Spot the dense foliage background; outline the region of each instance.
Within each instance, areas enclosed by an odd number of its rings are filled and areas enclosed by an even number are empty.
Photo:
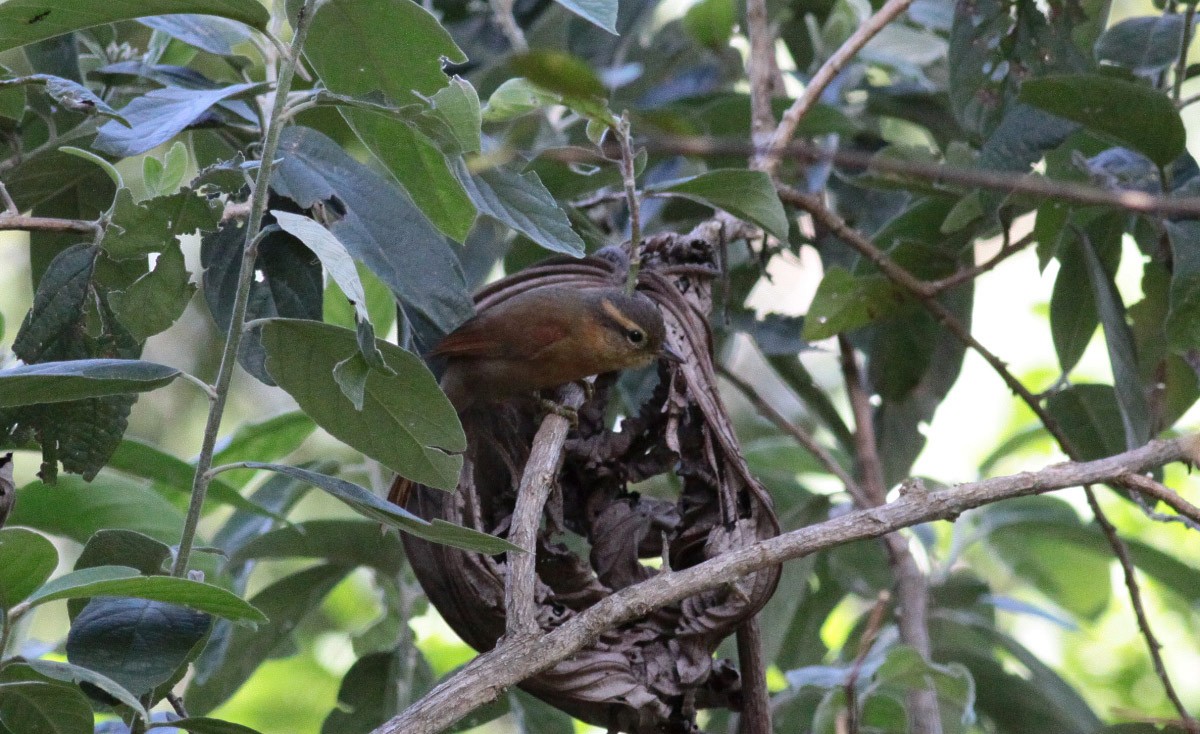
[[[0,540],[0,733],[142,732],[182,697],[193,732],[370,732],[474,654],[448,632],[410,575],[394,527],[495,551],[499,540],[424,526],[378,500],[394,471],[433,486],[454,487],[463,437],[452,410],[418,356],[470,314],[473,289],[555,253],[580,255],[631,237],[622,167],[635,173],[642,232],[686,232],[723,210],[759,230],[728,244],[714,318],[718,362],[749,385],[726,384],[748,461],[773,494],[785,531],[843,512],[850,501],[828,467],[797,446],[789,427],[814,436],[851,475],[869,471],[840,367],[838,334],[865,363],[870,419],[886,486],[919,474],[930,487],[1119,453],[1168,432],[1194,429],[1200,359],[1200,170],[1189,150],[1194,4],[1111,1],[927,0],[887,5],[894,15],[814,99],[774,175],[753,166],[752,103],[767,90],[776,119],[882,4],[855,0],[770,0],[758,25],[735,0],[492,0],[330,0],[319,4],[296,64],[287,51],[303,3],[248,0],[10,0],[0,4],[0,178],[9,197],[0,230],[0,256],[0,445],[17,453],[0,478],[18,488]],[[845,732],[846,678],[853,672],[860,731],[906,732],[906,691],[935,680],[945,732],[1149,732],[1180,717],[1154,671],[1111,546],[1079,489],[1057,495],[1007,501],[911,531],[909,546],[929,584],[930,663],[899,639],[893,605],[876,601],[896,580],[880,542],[848,544],[792,562],[762,619],[777,732]],[[1200,714],[1200,534],[1180,523],[1157,520],[1126,491],[1094,490],[1137,565],[1147,612],[1183,707]],[[515,691],[462,723],[489,731],[567,732],[583,726]],[[929,287],[919,298],[855,249],[811,203],[844,220]],[[1031,392],[1038,417],[947,324],[964,324]],[[240,343],[238,370],[219,370],[227,329],[257,318]],[[1197,484],[1174,465],[1158,478],[1194,501]],[[783,415],[767,421],[743,394],[745,387]],[[626,375],[623,396],[634,408],[644,375]],[[702,715],[707,731],[733,731],[728,715]],[[247,258],[246,313],[237,308],[240,264]],[[189,509],[199,463],[208,500]],[[1062,186],[1052,192],[1020,177],[1032,170]],[[859,644],[878,605],[875,643]],[[249,461],[280,465],[202,472]],[[666,480],[638,490],[671,496]]]

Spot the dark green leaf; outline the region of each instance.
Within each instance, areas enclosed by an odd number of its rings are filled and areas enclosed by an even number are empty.
[[[240,424],[232,436],[222,440],[214,457],[214,466],[248,460],[271,461],[285,457],[297,448],[317,428],[312,419],[299,410],[278,415],[258,422]],[[231,474],[225,481],[235,486],[242,486],[247,482],[240,477],[249,475]]]
[[[365,264],[393,291],[415,331],[420,345],[426,349],[473,313],[458,262],[445,239],[436,232],[400,190],[349,156],[332,140],[312,130],[293,126],[282,132],[280,149],[284,159],[272,184],[275,190],[306,208],[335,198],[346,214],[328,227],[357,260]],[[412,267],[413,262],[421,262],[421,268]],[[397,231],[406,234],[397,239]]]
[[[692,177],[647,186],[647,191],[669,194],[686,198],[716,208],[723,209],[740,218],[755,223],[780,240],[786,242],[789,234],[789,220],[768,175],[760,171],[725,169],[711,171]]]
[[[92,709],[81,692],[76,687],[37,681],[5,681],[0,678],[0,721],[12,734],[91,734],[93,723]]]
[[[22,601],[46,581],[57,567],[58,555],[54,545],[42,535],[22,528],[0,528],[0,609],[7,609]]]
[[[543,89],[561,96],[566,104],[569,99],[588,100],[603,100],[607,95],[607,91],[600,80],[586,63],[577,57],[565,52],[548,50],[536,50],[515,56],[509,61],[513,68],[521,75]]]
[[[1054,345],[1063,374],[1068,374],[1077,364],[1099,326],[1099,320],[1086,261],[1080,247],[1070,244],[1059,251],[1060,268],[1056,278],[1050,302],[1050,324]],[[1039,224],[1043,217],[1039,213]]]
[[[378,92],[399,105],[422,101],[419,95],[432,96],[448,84],[441,62],[463,63],[468,60],[449,34],[425,8],[415,3],[396,3],[385,0],[338,0],[321,5],[305,46],[305,54],[325,86],[333,92],[353,97]],[[363,142],[410,195],[418,208],[441,231],[460,242],[466,237],[476,212],[440,150],[424,135],[412,129],[407,122],[361,109],[342,107],[338,110]],[[339,191],[342,200],[356,207],[355,199]],[[394,205],[377,215],[385,218]],[[411,231],[412,227],[402,227],[392,231]]]
[[[1094,460],[1117,454],[1126,450],[1121,411],[1113,388],[1107,385],[1089,384],[1075,384],[1051,396],[1046,406],[1079,452],[1081,460]]]
[[[27,600],[31,606],[59,599],[96,597],[101,596],[125,597],[157,601],[185,607],[235,621],[254,624],[266,622],[267,618],[258,610],[227,590],[207,583],[168,576],[140,576],[135,569],[119,566],[98,566],[69,573],[44,585]]]
[[[1186,354],[1191,350],[1200,349],[1200,220],[1166,221],[1165,226],[1171,247],[1173,262],[1169,292],[1169,309],[1165,323],[1166,336],[1171,350],[1180,354]]]
[[[266,28],[269,18],[266,8],[254,0],[112,0],[108,2],[80,4],[74,0],[11,0],[0,7],[0,51],[6,50],[71,31],[122,20],[167,13],[185,13],[192,12],[218,15],[245,23],[261,30]]]
[[[689,8],[682,21],[685,28],[701,45],[717,50],[723,49],[727,46],[737,20],[737,7],[731,0],[701,0]]]
[[[446,489],[456,487],[462,459],[452,453],[465,450],[465,437],[452,407],[419,357],[382,340],[376,342],[394,376],[373,369],[367,380],[364,408],[358,412],[333,382],[333,367],[355,353],[358,347],[354,332],[322,323],[273,318],[262,325],[262,341],[268,352],[267,369],[278,384],[292,395],[308,415],[334,436],[412,480]]]
[[[92,359],[24,365],[0,371],[0,407],[10,407],[29,404],[63,402],[95,397],[153,390],[170,383],[181,373],[178,369],[139,360]]]
[[[158,728],[169,727],[184,730],[193,734],[259,734],[256,730],[249,727],[217,719],[202,717],[189,717],[189,718],[160,723],[147,727],[151,730]]]
[[[309,482],[342,501],[364,516],[433,542],[489,554],[519,550],[509,542],[488,534],[436,519],[430,523],[375,495],[361,486],[333,477],[295,467],[249,462],[250,467],[279,472]]]
[[[125,290],[111,293],[111,304],[114,312],[136,340],[142,341],[169,328],[183,313],[196,290],[196,285],[190,282],[190,273],[184,268],[184,256],[177,243],[171,243],[158,258],[154,270],[138,279]]]
[[[572,229],[567,216],[533,171],[523,174],[506,167],[495,167],[472,175],[463,165],[459,170],[459,176],[479,212],[513,228],[548,250],[581,257],[586,247],[581,237]]]
[[[66,651],[71,663],[104,674],[136,696],[143,696],[172,678],[180,667],[186,663],[193,649],[208,632],[211,622],[209,615],[171,604],[142,599],[100,597],[89,602],[74,620],[67,638]]]
[[[217,55],[228,56],[235,55],[233,47],[239,44],[249,42],[251,38],[247,28],[241,24],[218,17],[192,14],[172,14],[140,19],[142,24],[178,39],[188,44]]]
[[[1140,84],[1104,76],[1084,74],[1050,76],[1027,80],[1021,88],[1020,97],[1022,101],[1082,125],[1125,146],[1141,152],[1162,167],[1175,160],[1184,149],[1186,134],[1179,113],[1170,98],[1161,92]]]
[[[1122,66],[1140,75],[1149,75],[1159,73],[1174,63],[1178,57],[1185,33],[1185,19],[1183,14],[1173,13],[1161,15],[1127,18],[1107,29],[1096,42],[1094,52],[1097,60]]]
[[[272,620],[254,631],[244,627],[234,628],[227,647],[235,653],[206,677],[193,679],[185,697],[190,713],[204,713],[212,710],[236,691],[280,645],[286,642],[295,628],[352,569],[348,566],[320,565],[278,580],[257,594],[250,602]]]
[[[404,707],[400,697],[401,687],[407,682],[402,667],[406,656],[397,651],[370,653],[358,659],[343,678],[339,688],[337,705],[322,725],[322,734],[365,734],[379,726]],[[419,661],[423,662],[419,652],[414,651]]]
[[[150,718],[141,702],[122,686],[110,678],[95,671],[69,663],[47,660],[26,660],[26,664],[39,674],[59,681],[77,684],[86,683],[98,688],[136,713],[144,720]]]
[[[399,574],[402,566],[403,550],[395,533],[381,533],[378,523],[358,520],[333,519],[329,520],[314,520],[276,529],[252,539],[229,558],[230,565],[257,559],[302,558],[322,558],[334,564],[372,567],[391,577]]]
[[[130,124],[127,128],[116,121],[110,121],[101,127],[93,144],[95,149],[121,157],[129,157],[143,153],[169,140],[204,116],[213,105],[236,96],[261,90],[261,85],[253,83],[242,83],[211,90],[168,87],[153,90],[135,99],[119,111],[121,116]]]
[[[198,230],[205,232],[217,230],[220,214],[209,200],[188,189],[135,204],[129,189],[122,189],[117,192],[111,227],[106,231],[101,244],[107,254],[117,260],[142,257],[154,252],[168,253],[179,246],[174,237],[193,233]],[[183,273],[183,263],[179,262],[175,270]],[[180,280],[177,272],[175,280]]]
[[[89,539],[75,564],[75,570],[104,566],[129,566],[146,576],[163,574],[166,568],[166,562],[173,557],[171,548],[165,544],[137,532],[120,529],[106,529],[99,531]]]
[[[157,486],[180,493],[181,498],[191,493],[196,467],[148,444],[126,438],[120,444],[106,467],[134,476],[154,481]],[[207,497],[215,504],[223,504],[248,512],[282,520],[284,519],[242,496],[226,477],[217,477],[210,482]],[[217,460],[215,466],[226,462]]]
[[[105,474],[88,484],[76,477],[60,477],[55,487],[36,481],[20,488],[10,522],[30,526],[51,534],[64,536],[84,544],[95,532],[107,528],[122,528],[137,531],[163,542],[172,543],[179,541],[182,523],[182,512],[154,491],[124,479]]]
[[[1089,239],[1083,239],[1077,243],[1082,249],[1100,321],[1103,327],[1125,434],[1125,449],[1131,449],[1142,445],[1150,439],[1150,411],[1139,373],[1132,332],[1126,320],[1126,310],[1112,277],[1102,264],[1096,249],[1103,244],[1095,244]],[[1115,231],[1119,239],[1120,229],[1116,228]]]
[[[856,329],[893,312],[901,297],[893,286],[882,276],[855,276],[845,269],[835,266],[826,271],[806,316],[802,335],[806,340],[815,341]]]

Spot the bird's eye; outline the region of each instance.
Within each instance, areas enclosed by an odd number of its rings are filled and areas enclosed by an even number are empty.
[[[639,345],[644,341],[645,337],[644,333],[636,329],[627,331],[627,338],[632,344]]]

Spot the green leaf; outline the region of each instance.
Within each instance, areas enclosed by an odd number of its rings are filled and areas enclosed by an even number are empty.
[[[1139,75],[1157,74],[1172,65],[1178,57],[1185,33],[1185,18],[1183,14],[1172,13],[1153,16],[1126,18],[1107,29],[1096,42],[1094,52],[1097,61],[1106,62],[1124,67]]]
[[[448,125],[463,153],[479,153],[482,147],[481,132],[481,113],[479,97],[473,86],[467,81],[458,76],[453,76],[448,85],[433,95],[431,101],[434,109]]]
[[[472,314],[472,308],[458,261],[446,240],[431,225],[400,189],[348,155],[338,144],[316,131],[294,126],[282,132],[280,150],[284,158],[272,183],[274,189],[306,209],[335,196],[346,208],[345,215],[329,227],[356,260],[365,264],[387,285],[403,307],[419,345],[426,349]],[[468,220],[475,216],[473,205]]]
[[[227,646],[233,653],[207,676],[193,679],[185,697],[190,712],[208,712],[232,695],[259,667],[272,654],[289,641],[292,632],[302,621],[351,570],[350,566],[320,565],[285,577],[272,583],[253,597],[252,603],[272,620],[255,631],[245,627],[234,628]]]
[[[1064,375],[1070,373],[1078,363],[1100,323],[1086,262],[1080,247],[1068,244],[1059,251],[1060,268],[1054,284],[1050,304],[1050,319],[1051,333],[1061,369]]]
[[[582,239],[571,227],[569,219],[533,171],[523,174],[506,167],[489,168],[476,174],[470,174],[463,165],[459,170],[459,176],[480,213],[493,218],[525,235],[542,247],[551,251],[577,256],[584,255],[585,245]]]
[[[61,402],[119,394],[150,391],[169,384],[181,373],[178,369],[140,360],[86,359],[62,362],[50,362],[14,367],[0,372],[0,407]]]
[[[290,466],[249,462],[248,467],[270,470],[300,479],[320,488],[348,505],[360,514],[429,541],[491,555],[520,549],[506,541],[491,535],[436,519],[431,523],[375,495],[365,488],[338,478]]]
[[[92,145],[97,150],[124,158],[143,153],[169,140],[202,117],[217,103],[235,97],[262,91],[263,85],[256,83],[242,83],[214,89],[198,89],[178,87],[165,87],[153,90],[133,100],[120,110],[120,115],[130,124],[122,125],[116,121],[111,121],[100,127]]]
[[[358,321],[369,322],[370,318],[366,309],[366,297],[353,260],[342,243],[322,225],[307,217],[273,209],[271,213],[280,227],[297,238],[316,254],[326,271],[350,301],[355,310]]]
[[[213,621],[209,615],[172,604],[142,599],[102,597],[91,600],[73,620],[66,642],[66,652],[71,663],[102,673],[136,696],[143,696],[175,677],[180,668],[186,665],[195,647],[208,633]]]
[[[565,52],[550,50],[534,50],[510,58],[510,64],[516,72],[544,90],[560,95],[562,102],[570,106],[579,103],[589,105],[602,104],[607,96],[607,89],[588,64],[577,57]]]
[[[183,313],[197,289],[184,265],[184,256],[178,244],[172,241],[158,258],[154,270],[142,276],[125,290],[112,293],[110,297],[113,310],[122,323],[138,341],[142,341],[169,328]]]
[[[1079,453],[1081,460],[1095,460],[1121,453],[1126,450],[1121,411],[1114,389],[1109,385],[1089,384],[1075,384],[1049,397],[1047,408],[1063,430]]]
[[[401,573],[403,553],[397,534],[381,533],[378,523],[347,519],[313,520],[288,527],[279,528],[253,538],[230,556],[229,565],[235,565],[249,560],[291,558],[322,558],[331,563],[375,568],[390,577]]]
[[[106,596],[124,597],[151,600],[189,608],[236,622],[255,624],[266,622],[267,618],[258,610],[227,590],[207,583],[168,576],[141,576],[135,569],[119,566],[97,566],[69,573],[46,584],[26,600],[30,607],[60,599]]]
[[[420,95],[431,96],[447,86],[447,78],[442,69],[442,59],[458,64],[468,61],[451,36],[424,7],[416,3],[398,3],[387,0],[337,0],[321,5],[303,51],[328,90],[354,98],[376,92],[399,104],[423,101]],[[421,212],[443,233],[461,242],[469,231],[476,212],[440,150],[427,137],[411,128],[410,123],[361,109],[342,107],[338,110],[364,144],[405,189]]]
[[[902,299],[893,286],[882,276],[855,276],[843,268],[835,266],[827,270],[817,290],[805,319],[802,335],[806,340],[815,341],[856,329],[892,312]]]
[[[209,200],[188,189],[145,201],[139,204],[134,202],[131,191],[121,188],[117,193],[112,218],[112,225],[106,231],[101,244],[107,254],[117,260],[136,258],[155,252],[167,252],[178,244],[171,238],[199,231],[205,232],[218,229],[220,214]]]
[[[93,712],[84,695],[76,687],[36,681],[24,681],[6,682],[0,679],[0,723],[14,734],[90,734],[93,730]]]
[[[1169,348],[1176,353],[1186,355],[1192,350],[1200,349],[1200,220],[1169,221],[1163,222],[1170,242],[1173,259],[1169,292],[1169,308],[1165,323],[1165,327]]]
[[[682,20],[683,27],[702,45],[718,51],[728,46],[737,18],[737,8],[731,0],[701,0],[689,8]]]
[[[522,76],[506,80],[492,93],[482,111],[483,120],[496,123],[507,121],[536,110],[558,103],[562,97],[544,89]]]
[[[174,721],[157,723],[150,726],[149,730],[168,727],[185,730],[194,734],[259,734],[256,730],[245,726],[217,719],[202,717],[191,717],[184,719],[178,719]]]
[[[284,413],[258,422],[241,424],[233,434],[219,443],[214,459],[214,466],[248,460],[271,461],[285,457],[301,445],[317,428],[312,419],[300,411]],[[248,474],[229,474],[223,480],[234,486],[242,486],[250,479]]]
[[[332,374],[335,366],[358,350],[354,332],[318,322],[271,318],[262,324],[262,341],[267,351],[267,369],[276,382],[295,398],[305,412],[332,435],[404,476],[427,485],[450,489],[456,486],[462,459],[447,452],[463,452],[466,439],[452,407],[419,357],[387,342],[376,341],[388,366],[397,374],[390,376],[374,369],[368,377],[363,411],[357,411],[337,387]]]
[[[0,52],[72,31],[144,16],[195,12],[221,16],[244,23],[260,30],[265,30],[270,17],[265,7],[254,0],[111,0],[100,3],[80,3],[75,0],[10,0],[0,6]]]
[[[108,462],[107,467],[130,475],[154,481],[157,486],[179,493],[182,498],[191,493],[195,471],[194,466],[151,445],[130,439],[124,439]],[[286,523],[285,519],[241,495],[235,487],[222,476],[210,481],[207,496],[215,504],[223,504],[254,514],[273,518]],[[227,462],[217,461],[215,465]]]
[[[337,695],[337,705],[322,724],[321,734],[342,734],[346,732],[368,732],[381,725],[398,711],[403,709],[416,698],[412,693],[421,693],[418,687],[431,686],[435,679],[419,650],[402,648],[361,656],[343,678]],[[419,680],[406,680],[407,663],[412,658],[413,677]]]
[[[752,222],[785,243],[788,239],[789,221],[768,175],[760,171],[723,169],[647,187],[647,191],[675,195],[726,211],[742,219]]]
[[[54,545],[41,534],[21,528],[0,528],[0,609],[7,609],[24,600],[47,580],[57,567],[58,555]]]
[[[120,173],[112,163],[90,151],[72,146],[63,146],[57,149],[63,153],[79,158],[90,161],[100,167],[109,177],[112,181],[119,189],[124,188],[124,184],[123,179]]]
[[[141,702],[126,689],[110,678],[95,671],[70,663],[36,659],[25,661],[28,666],[41,675],[63,682],[78,684],[86,683],[96,687],[128,707],[144,720],[148,720],[149,716]]]
[[[1126,310],[1112,277],[1103,266],[1092,242],[1085,239],[1076,244],[1082,249],[1100,321],[1103,327],[1125,434],[1125,449],[1132,449],[1145,444],[1151,437],[1150,410],[1139,372],[1132,332],[1126,320]],[[1113,229],[1119,241],[1121,229],[1119,225]]]
[[[615,35],[617,34],[616,25],[618,10],[617,0],[555,0],[562,6],[578,16]]]
[[[250,41],[251,35],[244,25],[218,17],[194,14],[173,14],[140,19],[142,24],[198,48],[220,56],[236,56],[233,46]]]
[[[18,489],[16,505],[10,518],[11,523],[29,526],[51,534],[65,536],[83,544],[96,532],[105,528],[122,528],[137,531],[166,543],[178,543],[183,519],[181,511],[157,493],[139,484],[106,473],[88,483],[76,477],[62,476],[54,487],[37,480]]]
[[[1141,152],[1161,166],[1166,166],[1177,158],[1184,150],[1186,135],[1179,113],[1170,98],[1161,92],[1139,84],[1109,77],[1089,74],[1071,74],[1029,79],[1021,87],[1020,97],[1022,101],[1084,126],[1125,146]]]

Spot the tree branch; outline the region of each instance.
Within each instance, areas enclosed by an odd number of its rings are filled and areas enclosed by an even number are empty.
[[[1200,436],[1191,435],[1179,438],[1153,441],[1132,451],[1092,462],[1058,464],[1038,471],[988,479],[939,490],[904,493],[899,499],[882,507],[860,510],[741,548],[682,571],[668,571],[609,596],[546,635],[503,642],[494,649],[477,657],[408,709],[374,730],[372,734],[432,734],[443,730],[473,710],[497,698],[507,688],[557,663],[599,638],[604,631],[668,605],[762,569],[846,543],[876,537],[906,527],[941,519],[953,519],[963,512],[1002,500],[1087,484],[1107,482],[1130,473],[1138,473],[1176,461],[1200,462]]]
[[[512,639],[524,636],[535,636],[542,631],[536,616],[537,601],[535,597],[537,580],[536,571],[537,533],[539,528],[544,506],[553,487],[563,459],[562,450],[570,425],[565,416],[549,412],[544,419],[534,439],[523,473],[510,522],[509,540],[527,552],[506,554],[508,569],[505,575],[506,637]],[[563,408],[577,410],[583,403],[583,390],[576,384],[570,384],[563,389]]]
[[[747,65],[747,71],[750,83],[752,141],[755,148],[760,148],[770,141],[775,124],[772,103],[774,84],[774,72],[775,40],[769,25],[766,0],[746,0],[746,20],[750,49]]]
[[[1050,180],[1031,174],[1021,174],[951,166],[941,164],[882,158],[866,152],[847,150],[829,151],[806,142],[794,141],[786,146],[782,154],[807,162],[831,162],[842,167],[902,175],[925,181],[1051,198],[1075,204],[1109,206],[1133,212],[1159,215],[1200,217],[1200,197],[1171,197],[1130,190],[1111,190],[1088,185]],[[701,156],[752,155],[758,149],[742,141],[696,136],[661,138],[646,141],[644,146],[651,154],[671,154]],[[579,147],[543,150],[541,155],[554,160],[570,163],[605,163],[601,155]]]
[[[803,93],[784,114],[769,142],[766,151],[759,155],[756,168],[767,172],[773,176],[782,155],[792,138],[801,119],[819,100],[823,92],[855,55],[880,31],[909,7],[914,0],[888,0],[882,8],[858,28],[823,64],[809,82]]]
[[[1034,394],[1008,370],[1006,364],[974,338],[966,328],[937,298],[928,286],[899,265],[822,203],[818,197],[784,187],[779,187],[780,196],[804,210],[836,236],[875,264],[888,279],[908,291],[952,334],[983,357],[1003,381],[1030,408],[1068,456],[1075,460],[1080,455],[1062,428]],[[1157,639],[1145,614],[1134,567],[1128,549],[1103,511],[1088,481],[1083,483],[1088,504],[1121,565],[1138,624],[1164,689],[1180,715],[1181,720],[1191,734],[1200,734],[1200,727],[1183,706],[1165,669]],[[1125,476],[1118,476],[1112,482],[1137,492],[1139,487],[1129,484]]]
[[[0,215],[0,231],[37,231],[94,235],[101,230],[100,223],[93,221],[31,216],[4,213]]]
[[[931,645],[928,630],[928,581],[913,557],[906,539],[898,533],[888,533],[883,537],[898,595],[899,626],[902,640],[915,649],[925,662],[931,662]],[[853,346],[845,335],[838,335],[843,375],[855,423],[854,441],[858,468],[872,506],[885,505],[887,489],[875,436],[873,410],[866,390]],[[912,731],[918,734],[941,734],[941,721],[936,692],[930,684],[924,688],[910,690],[907,696],[909,721]]]

